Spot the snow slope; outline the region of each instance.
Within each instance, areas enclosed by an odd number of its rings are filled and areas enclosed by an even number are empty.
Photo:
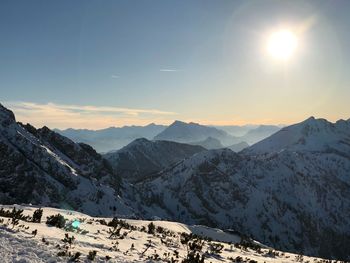
[[[221,230],[198,226],[191,226],[169,221],[153,221],[156,227],[162,227],[170,232],[164,235],[159,233],[151,234],[141,230],[141,226],[146,228],[151,221],[126,220],[127,223],[137,228],[132,231],[122,228],[121,233],[128,232],[124,239],[110,239],[108,232],[109,227],[100,223],[100,218],[94,218],[84,214],[72,211],[49,208],[44,208],[41,224],[21,221],[14,229],[6,223],[8,218],[0,218],[5,220],[0,225],[0,257],[2,263],[19,262],[33,263],[42,262],[67,262],[70,256],[58,256],[57,253],[65,250],[63,239],[66,234],[76,237],[68,251],[73,255],[77,252],[81,252],[80,262],[92,262],[86,258],[90,251],[97,251],[94,262],[167,262],[166,258],[175,257],[175,251],[179,253],[178,263],[186,257],[186,247],[180,243],[180,233],[195,233],[204,237],[210,237],[214,240],[221,240],[225,242],[205,241],[201,254],[205,255],[205,262],[235,262],[229,259],[241,257],[249,262],[300,262],[300,256],[283,252],[278,252],[274,255],[270,255],[267,249],[263,248],[260,253],[249,248],[245,250],[235,247],[226,242],[236,243],[241,240],[238,236],[226,233]],[[81,221],[80,229],[86,231],[85,233],[73,230],[73,232],[46,225],[46,217],[59,213],[69,220],[67,224],[77,219]],[[218,254],[206,253],[212,243],[224,245],[222,252]],[[15,207],[24,209],[24,214],[31,215],[36,208],[16,206]],[[306,257],[301,258],[312,262],[322,262],[321,259]],[[161,260],[149,260],[154,254],[158,254]],[[32,235],[32,231],[37,229],[37,236]],[[11,210],[12,206],[0,206]],[[144,252],[149,243],[151,248]],[[105,218],[106,223],[112,218]]]

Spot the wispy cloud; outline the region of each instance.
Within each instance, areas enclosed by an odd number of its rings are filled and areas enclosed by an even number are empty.
[[[161,71],[159,72],[176,72],[180,70],[176,69],[168,68],[163,68],[159,70]]]
[[[113,79],[117,79],[121,77],[118,75],[111,75],[112,80]]]
[[[97,129],[114,126],[131,125],[144,125],[152,122],[165,123],[170,123],[176,113],[154,109],[141,109],[117,107],[83,105],[72,105],[49,103],[44,104],[29,102],[5,102],[4,104],[12,110],[14,111],[17,119],[22,122],[28,122],[37,127],[43,126],[45,125],[51,128],[82,128]]]

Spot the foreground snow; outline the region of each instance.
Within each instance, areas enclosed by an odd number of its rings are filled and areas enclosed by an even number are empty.
[[[62,240],[67,232],[69,236],[74,236],[75,240],[69,250],[73,256],[77,252],[82,253],[78,260],[85,262],[90,262],[87,258],[88,253],[94,250],[98,253],[94,262],[171,262],[164,259],[175,258],[176,250],[179,254],[178,263],[186,256],[186,247],[180,243],[180,233],[192,233],[218,241],[223,241],[224,249],[217,255],[206,255],[205,262],[237,262],[231,259],[241,257],[248,262],[277,262],[300,262],[300,257],[294,254],[279,252],[275,256],[268,255],[268,248],[263,248],[260,253],[250,249],[245,251],[235,247],[227,242],[240,243],[240,237],[220,230],[201,226],[190,226],[175,222],[159,221],[154,221],[155,227],[159,226],[171,231],[170,235],[163,236],[157,233],[153,235],[143,231],[137,230],[132,231],[123,228],[120,233],[129,232],[124,239],[109,239],[109,227],[98,222],[101,218],[94,218],[81,213],[51,208],[44,208],[42,223],[34,223],[21,221],[12,229],[9,218],[1,217],[4,221],[0,224],[0,254],[1,262],[69,262],[69,256],[57,256],[58,252],[62,251],[64,244]],[[80,228],[89,232],[82,234],[69,231],[46,225],[46,217],[59,213],[69,220],[78,219],[82,222]],[[150,221],[132,220],[125,220],[131,225],[140,228],[147,227]],[[19,206],[15,205],[16,208],[25,209],[23,214],[31,216],[36,208]],[[304,256],[304,261],[321,262],[317,259]],[[159,261],[148,259],[157,254],[163,259]],[[202,250],[203,253],[209,249],[207,240]],[[35,238],[31,232],[37,228],[37,234]],[[11,209],[15,206],[0,206],[6,209]],[[147,244],[151,244],[150,248],[145,252]],[[106,222],[110,222],[111,218],[105,218]],[[111,258],[107,261],[106,256]]]

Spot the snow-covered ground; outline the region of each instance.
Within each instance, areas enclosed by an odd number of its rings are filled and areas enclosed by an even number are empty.
[[[111,227],[102,224],[98,221],[103,219],[108,223],[112,218],[96,218],[77,212],[52,208],[44,208],[41,223],[36,223],[21,221],[13,228],[9,218],[0,217],[0,262],[6,263],[11,262],[66,262],[70,261],[70,256],[57,256],[59,252],[65,251],[65,245],[63,241],[65,234],[76,237],[72,245],[67,251],[73,255],[77,252],[82,253],[77,262],[90,262],[86,256],[92,251],[97,251],[94,262],[180,262],[186,257],[187,249],[180,241],[181,233],[192,233],[213,239],[213,241],[205,241],[200,253],[205,255],[205,262],[301,262],[301,257],[294,254],[276,251],[275,255],[268,254],[269,248],[262,248],[260,253],[249,248],[244,250],[229,243],[237,243],[241,241],[239,236],[227,233],[221,230],[202,226],[190,226],[180,223],[164,221],[153,221],[155,227],[161,227],[169,231],[165,234],[160,234],[157,230],[155,234],[146,233],[151,221],[131,220],[125,220],[129,225],[137,227],[133,230],[122,228],[120,232],[122,236],[126,231],[127,235],[123,239],[110,239],[109,231]],[[46,217],[59,213],[71,222],[79,219],[80,227],[85,233],[74,230],[74,232],[46,225]],[[221,253],[215,254],[206,253],[212,243],[221,243],[224,247]],[[18,209],[24,209],[23,215],[32,216],[37,207],[14,205]],[[321,259],[303,256],[303,262],[322,262]],[[14,206],[0,205],[0,209],[11,210]],[[161,260],[149,259],[158,254]],[[239,257],[247,261],[235,261]],[[31,233],[37,229],[36,237]],[[171,258],[178,261],[170,261]],[[176,258],[177,252],[179,256]]]

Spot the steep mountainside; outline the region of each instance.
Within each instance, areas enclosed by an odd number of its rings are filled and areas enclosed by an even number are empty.
[[[185,143],[189,143],[194,142],[203,141],[210,137],[217,139],[225,146],[240,142],[240,140],[230,135],[224,131],[218,129],[214,127],[210,127],[201,125],[196,123],[187,123],[179,121],[176,121],[159,134],[153,138],[156,140],[164,140],[180,142]]]
[[[158,134],[164,130],[167,127],[162,125],[157,125],[152,123],[146,126],[126,126],[118,128],[117,127],[113,127],[96,131],[92,130],[73,129],[59,130],[54,130],[57,132],[67,137],[76,142],[81,142],[86,143],[90,145],[99,152],[107,152],[120,149],[128,144],[134,140],[138,138],[144,138],[151,139]]]
[[[203,147],[167,141],[150,141],[144,138],[141,138],[134,141],[120,150],[118,151],[105,154],[104,157],[115,169],[121,177],[131,182],[134,182],[142,180],[149,176],[159,172],[169,166],[174,164],[199,152],[206,151]]]
[[[112,214],[114,205],[120,212],[128,214],[132,213],[131,209],[120,199],[116,192],[120,187],[120,180],[106,161],[89,146],[84,144],[77,144],[45,127],[37,130],[33,126],[16,123],[13,113],[0,105],[0,203],[21,203],[46,204],[54,206],[71,208],[97,215]]]
[[[344,259],[349,259],[348,245],[350,241],[350,163],[350,121],[339,121],[335,124],[313,118],[299,124],[288,127],[278,133],[238,154],[226,149],[216,150],[200,153],[159,174],[159,176],[137,185],[135,194],[138,203],[142,203],[143,213],[150,216],[156,215],[162,218],[169,218],[189,223],[198,223],[242,230],[259,241],[291,251],[328,257],[331,256]]]

